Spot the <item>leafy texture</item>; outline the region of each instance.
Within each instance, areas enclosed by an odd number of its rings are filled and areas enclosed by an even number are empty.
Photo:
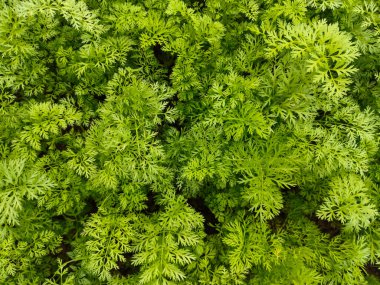
[[[380,174],[379,131],[380,89],[380,3],[374,0],[99,0],[0,0],[0,284],[89,285],[97,284],[196,285],[243,285],[304,284],[353,285],[378,284],[380,257]]]

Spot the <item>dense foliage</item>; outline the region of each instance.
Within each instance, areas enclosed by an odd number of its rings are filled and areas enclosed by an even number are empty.
[[[92,284],[211,285],[258,284],[262,285],[289,284],[378,284],[380,257],[380,160],[379,143],[380,85],[380,0],[19,0],[0,0],[0,284]]]

